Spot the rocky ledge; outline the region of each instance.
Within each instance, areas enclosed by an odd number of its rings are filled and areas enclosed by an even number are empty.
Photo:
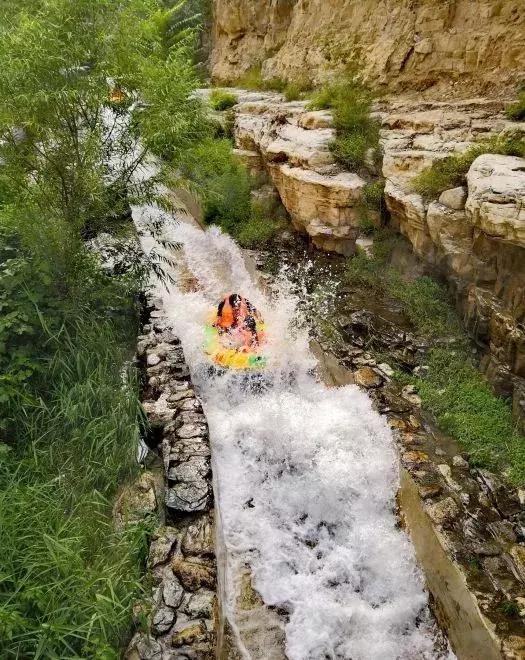
[[[144,326],[144,334],[139,337],[137,354],[144,367],[146,380],[143,405],[151,430],[151,441],[162,458],[164,469],[164,512],[165,524],[154,533],[149,552],[148,568],[151,573],[153,588],[150,601],[140,606],[137,618],[145,611],[148,622],[147,630],[137,632],[130,643],[125,657],[129,660],[210,660],[215,657],[217,609],[213,501],[208,430],[200,402],[193,389],[180,342],[173,334],[167,321],[160,300],[151,300],[151,322]]]
[[[360,218],[362,214],[362,191],[368,182],[357,174],[346,171],[336,163],[329,147],[335,136],[330,113],[325,111],[308,111],[306,102],[302,101],[286,103],[281,94],[270,92],[254,92],[232,89],[239,101],[235,107],[234,135],[236,147],[235,153],[261,183],[271,183],[275,187],[284,206],[297,230],[308,235],[316,247],[346,255],[355,253]]]
[[[426,200],[413,190],[412,181],[421,170],[450,155],[464,152],[477,142],[510,135],[525,135],[525,123],[511,122],[505,118],[503,101],[474,99],[451,102],[388,100],[377,102],[374,113],[381,124],[382,171],[376,171],[372,162],[359,174],[342,170],[335,162],[329,146],[334,137],[330,111],[308,111],[306,102],[285,102],[281,94],[232,90],[236,95],[234,131],[237,155],[262,182],[273,184],[296,229],[308,235],[317,248],[349,255],[355,251],[363,209],[363,191],[367,183],[364,176],[381,175],[386,179],[385,198],[392,226],[409,239],[415,253],[451,284],[466,327],[485,354],[481,367],[499,394],[512,399],[516,419],[525,431],[525,159],[494,154],[479,155],[469,171],[466,186],[446,190],[436,200]]]
[[[481,367],[500,395],[512,398],[515,416],[525,430],[525,159],[494,154],[481,155],[473,163],[467,176],[467,186],[444,191],[436,200],[426,200],[412,189],[412,180],[422,169],[451,154],[466,151],[475,141],[514,133],[525,135],[525,125],[505,120],[500,102],[476,100],[453,103],[397,104],[384,105],[378,114],[382,122],[382,141],[384,153],[383,173],[386,179],[385,196],[391,224],[408,238],[416,254],[428,263],[452,285],[465,325],[485,354]]]

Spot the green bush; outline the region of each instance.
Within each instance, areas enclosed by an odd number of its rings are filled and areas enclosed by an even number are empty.
[[[376,210],[380,212],[383,210],[384,202],[384,192],[385,182],[382,178],[366,185],[363,190],[363,198],[368,208]]]
[[[220,89],[213,89],[210,95],[210,104],[213,109],[219,111],[223,111],[228,109],[232,107],[237,104],[237,97],[233,93]]]
[[[366,208],[362,214],[359,218],[359,222],[358,224],[360,233],[366,236],[370,236],[374,234],[377,229],[377,224],[370,217],[368,213],[366,213]]]
[[[463,153],[455,154],[436,161],[429,167],[420,172],[412,181],[412,186],[415,192],[421,194],[424,198],[429,200],[437,198],[445,190],[463,185],[465,185],[467,173],[475,159],[482,154],[490,153],[525,157],[525,140],[519,137],[507,136],[502,136],[476,144]]]
[[[332,150],[337,160],[348,169],[357,169],[362,167],[365,163],[369,150],[379,152],[379,136],[380,127],[379,122],[371,117],[372,94],[351,76],[339,83],[330,83],[325,86],[312,97],[309,107],[313,109],[332,109],[336,138],[332,145]]]
[[[130,630],[132,606],[141,593],[140,580],[147,550],[148,525],[139,525],[120,532],[115,531],[112,518],[112,499],[121,483],[132,475],[135,469],[133,465],[141,415],[134,374],[127,364],[130,346],[126,336],[111,323],[85,319],[77,325],[73,334],[62,333],[56,340],[50,339],[56,353],[46,365],[45,387],[41,396],[19,403],[17,436],[21,439],[14,445],[0,444],[0,607],[0,653],[1,657],[84,658],[116,658]]]
[[[235,86],[241,88],[251,90],[263,90],[265,83],[263,82],[261,65],[256,65],[251,67],[243,74],[235,80]]]
[[[247,222],[251,215],[250,179],[246,170],[240,162],[233,156],[231,142],[226,139],[219,140],[207,139],[186,153],[184,161],[181,168],[184,178],[191,182],[203,205],[205,222],[209,224],[218,224],[226,231],[233,233],[236,227]]]
[[[241,225],[237,226],[234,235],[242,247],[251,248],[258,248],[266,246],[272,242],[276,237],[285,227],[285,220],[282,214],[279,210],[277,204],[257,201],[253,201],[251,207],[251,211],[249,219]]]
[[[510,105],[506,108],[505,112],[508,118],[514,121],[521,121],[525,120],[525,89],[519,95],[518,100],[514,103]]]

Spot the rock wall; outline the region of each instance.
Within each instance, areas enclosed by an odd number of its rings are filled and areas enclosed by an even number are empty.
[[[296,230],[309,236],[316,247],[348,256],[354,253],[363,207],[362,193],[367,183],[361,176],[344,170],[336,163],[329,146],[335,135],[330,113],[307,111],[307,101],[285,102],[282,95],[272,92],[255,92],[233,89],[238,101],[234,108],[235,120],[234,125],[235,153],[259,182],[269,181],[273,184]],[[374,216],[374,212],[368,212],[368,216]]]
[[[486,353],[481,366],[500,395],[513,398],[515,416],[525,429],[525,160],[508,156],[485,154],[476,160],[468,173],[466,186],[445,191],[437,200],[427,201],[412,190],[411,181],[419,171],[433,162],[452,153],[464,151],[475,141],[511,132],[525,134],[525,124],[506,122],[499,101],[477,99],[453,103],[413,104],[401,101],[381,105],[378,114],[382,121],[383,173],[386,179],[385,195],[391,224],[407,237],[417,255],[431,265],[452,284],[466,328]]]
[[[212,78],[223,81],[235,80],[250,67],[262,64],[264,76],[269,78],[277,76],[289,80],[304,79],[317,82],[329,72],[352,64],[360,69],[373,86],[384,91],[429,90],[456,97],[466,97],[475,93],[491,94],[515,89],[517,83],[525,78],[525,5],[521,0],[259,0],[214,0]]]
[[[151,322],[145,326],[139,340],[137,354],[144,365],[146,381],[143,406],[164,468],[164,497],[163,516],[166,523],[153,534],[147,565],[153,586],[151,597],[144,605],[144,617],[148,627],[136,633],[130,643],[125,655],[126,660],[175,660],[185,658],[214,659],[216,654],[217,604],[214,518],[208,429],[201,405],[193,390],[180,342],[173,334],[163,312],[161,301],[152,300]]]

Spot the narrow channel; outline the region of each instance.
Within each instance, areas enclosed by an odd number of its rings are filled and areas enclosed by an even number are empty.
[[[205,231],[183,222],[175,223],[153,206],[134,210],[135,219],[144,232],[148,216],[163,220],[162,238],[181,247],[169,252],[168,277],[155,285],[184,348],[210,426],[220,545],[223,551],[221,608],[242,657],[254,657],[244,643],[236,613],[240,578],[248,569],[254,588],[268,608],[275,609],[284,622],[284,655],[292,660],[335,658],[358,660],[436,659],[455,657],[444,646],[428,609],[428,598],[409,538],[399,526],[395,503],[399,474],[394,438],[384,418],[374,411],[368,396],[353,385],[328,389],[316,378],[314,358],[309,349],[307,319],[301,317],[299,301],[285,275],[277,278],[275,286],[263,291],[247,267],[242,251],[230,237],[213,228]],[[216,374],[203,350],[205,320],[223,296],[238,291],[255,305],[265,320],[268,334],[267,361],[263,382],[229,373]],[[153,237],[142,238],[145,249],[166,250]]]

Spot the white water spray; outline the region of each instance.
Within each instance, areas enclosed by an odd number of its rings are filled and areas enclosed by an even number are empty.
[[[182,244],[183,271],[171,273],[179,284],[157,287],[167,313],[180,337],[209,421],[217,499],[227,556],[225,613],[235,632],[236,578],[248,563],[256,588],[266,604],[287,612],[286,653],[290,660],[341,658],[352,660],[397,660],[436,658],[432,626],[428,622],[427,597],[408,537],[398,528],[395,513],[395,495],[398,485],[398,466],[392,433],[382,417],[372,409],[369,398],[354,385],[332,390],[317,382],[311,370],[315,363],[308,347],[308,339],[297,314],[297,300],[283,277],[271,295],[262,292],[246,268],[242,253],[233,241],[214,228],[204,232],[183,224],[176,226],[165,223],[166,238]],[[245,295],[261,312],[269,330],[267,384],[260,392],[252,392],[237,375],[210,376],[209,364],[202,350],[204,322],[208,313],[224,295],[235,292]],[[144,217],[144,209],[135,209],[136,221]]]

